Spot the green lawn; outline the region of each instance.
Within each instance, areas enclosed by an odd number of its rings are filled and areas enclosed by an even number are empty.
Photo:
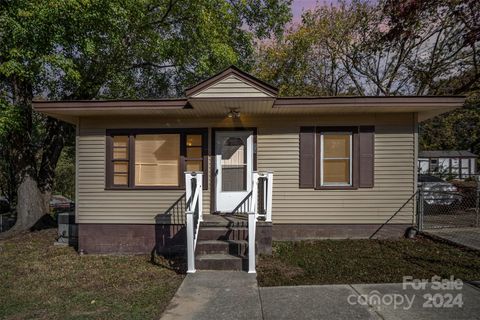
[[[420,237],[414,240],[333,240],[290,242],[274,242],[274,256],[260,256],[257,268],[258,274],[257,278],[260,286],[328,284],[364,283],[402,282],[402,276],[412,276],[416,278],[429,279],[435,275],[447,278],[452,275],[463,280],[480,280],[480,252],[466,250],[447,244]]]
[[[91,255],[79,256],[72,247],[57,247],[53,245],[56,230],[45,230],[19,236],[10,240],[0,241],[0,319],[158,319],[183,279],[183,275],[171,270],[168,262],[157,257],[155,263],[150,262],[150,256],[99,256]]]

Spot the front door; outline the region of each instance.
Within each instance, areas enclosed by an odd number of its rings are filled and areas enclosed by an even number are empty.
[[[251,190],[251,184],[253,165],[253,131],[216,131],[215,138],[215,158],[216,210],[218,212],[232,212],[247,196]]]

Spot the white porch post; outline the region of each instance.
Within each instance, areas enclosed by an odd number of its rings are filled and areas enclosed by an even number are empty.
[[[248,273],[256,273],[256,264],[255,247],[255,243],[256,221],[256,213],[254,212],[249,212],[248,217]]]
[[[257,205],[258,197],[258,187],[259,173],[255,171],[255,172],[252,173],[252,192],[251,190],[252,195],[252,197],[251,195],[252,200],[250,204],[250,208],[249,212],[253,212],[255,213],[255,217],[258,218],[257,213],[258,215],[258,203]]]
[[[186,200],[188,204],[186,212],[186,222],[187,244],[187,273],[195,273],[194,246],[194,224],[193,213],[190,209],[192,205],[191,201],[193,201],[193,192],[191,182],[192,178],[192,173],[188,172],[185,172],[185,180],[186,196]]]
[[[198,205],[199,219],[199,223],[203,221],[203,172],[196,172],[197,187],[199,190]]]
[[[194,224],[193,213],[189,212],[185,215],[187,216],[187,220],[186,224],[187,232],[187,273],[194,273],[196,272],[195,267],[194,246]]]
[[[268,181],[267,188],[267,192],[266,207],[267,205],[266,212],[266,222],[272,222],[272,205],[273,199],[272,201],[273,189],[273,172],[268,172],[267,175],[267,183]]]
[[[190,172],[185,172],[185,193],[186,197],[185,198],[187,202],[192,199],[191,198],[193,193],[193,191],[191,187],[192,173]],[[189,209],[187,206],[187,210]]]
[[[187,207],[186,210],[186,221],[187,243],[187,273],[195,273],[195,254],[196,242],[200,223],[203,219],[203,199],[202,195],[203,189],[203,172],[185,172],[185,182]],[[192,180],[195,179],[195,189],[192,188]],[[198,217],[194,216],[198,213]]]
[[[258,196],[258,186],[259,172],[253,172],[252,177],[252,197],[251,206],[248,215],[248,273],[256,273],[256,264],[255,249],[256,223],[258,212],[257,202]]]

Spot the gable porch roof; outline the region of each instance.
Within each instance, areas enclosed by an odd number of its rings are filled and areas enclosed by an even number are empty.
[[[186,89],[185,93],[188,98],[199,97],[204,93],[213,87],[214,88],[223,82],[228,83],[229,78],[230,80],[236,79],[245,85],[245,86],[258,91],[258,96],[271,97],[276,97],[278,94],[278,89],[275,87],[245,72],[234,66],[230,66],[230,67],[199,83],[191,87]],[[225,87],[232,89],[234,91],[235,87],[234,85],[228,87],[227,83]],[[203,96],[214,96],[213,91],[212,93]],[[231,92],[231,94],[238,94],[238,92]]]

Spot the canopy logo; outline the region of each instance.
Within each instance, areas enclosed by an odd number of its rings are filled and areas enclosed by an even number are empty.
[[[351,305],[360,305],[369,306],[379,310],[383,307],[393,307],[393,309],[397,309],[401,308],[405,310],[411,309],[416,300],[424,308],[452,308],[456,307],[461,308],[463,305],[463,298],[462,293],[457,293],[463,289],[463,282],[459,279],[455,279],[452,275],[449,279],[444,279],[438,276],[434,276],[430,279],[416,279],[411,276],[404,276],[401,289],[405,291],[404,293],[399,293],[397,287],[393,290],[397,292],[391,293],[385,292],[381,292],[377,290],[373,290],[366,294],[352,294],[347,297],[347,302]]]

